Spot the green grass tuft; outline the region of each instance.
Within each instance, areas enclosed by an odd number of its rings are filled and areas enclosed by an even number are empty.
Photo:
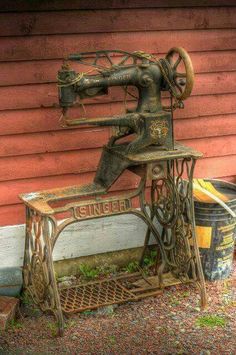
[[[137,261],[133,261],[135,262],[131,262],[125,266],[123,270],[126,272],[131,273],[135,272],[139,269],[139,265]]]
[[[143,261],[144,265],[144,267],[148,267],[147,268],[154,266],[156,262],[157,252],[156,250],[151,250],[148,256],[145,257]]]
[[[110,335],[112,336],[109,336],[109,340],[112,345],[116,344],[116,337],[114,335]]]
[[[27,305],[29,306],[34,305],[33,299],[32,298],[29,293],[25,291],[25,292],[22,293],[20,297],[20,299],[23,305]]]
[[[47,324],[47,328],[51,331],[51,335],[54,337],[56,337],[58,333],[58,327],[57,323],[53,322],[48,322]]]
[[[226,325],[226,321],[224,317],[215,315],[206,315],[199,317],[196,321],[196,325],[202,327],[223,327]]]
[[[23,326],[18,320],[12,319],[9,323],[7,327],[7,329],[14,329],[12,330],[18,329],[22,329],[23,327]]]
[[[99,274],[99,270],[95,268],[91,268],[91,267],[85,264],[81,264],[79,267],[80,272],[86,279],[91,280],[97,278]]]

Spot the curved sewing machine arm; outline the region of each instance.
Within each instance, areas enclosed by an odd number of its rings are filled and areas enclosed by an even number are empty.
[[[107,50],[92,52],[88,52],[69,55],[68,60],[75,61],[79,63],[93,67],[99,73],[95,75],[89,74],[77,73],[67,64],[63,64],[61,69],[58,73],[59,99],[61,107],[66,108],[71,107],[76,101],[78,95],[80,99],[106,94],[108,93],[108,88],[112,86],[125,86],[132,85],[137,87],[139,91],[139,104],[149,95],[153,95],[152,100],[155,100],[155,95],[159,102],[161,90],[170,90],[172,95],[179,101],[186,99],[191,93],[193,85],[194,76],[191,61],[186,51],[182,48],[172,48],[167,54],[165,59],[156,60],[152,55],[141,52],[130,53],[118,50]],[[116,64],[110,55],[123,54],[123,58]],[[182,61],[184,64],[185,73],[178,73],[178,67]],[[136,111],[149,111],[149,107],[140,108],[140,104]],[[104,59],[108,62],[109,66],[104,66]],[[173,63],[174,57],[177,53],[177,60]],[[156,107],[150,109],[150,111],[155,111]],[[160,101],[157,105],[160,107]],[[101,59],[103,62],[101,66]]]

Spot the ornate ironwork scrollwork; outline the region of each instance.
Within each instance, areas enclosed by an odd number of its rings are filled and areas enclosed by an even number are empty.
[[[167,161],[165,167],[165,176],[152,180],[151,195],[151,203],[150,207],[153,221],[154,217],[162,228],[161,239],[161,243],[164,253],[168,269],[176,275],[183,281],[188,280],[190,276],[196,280],[196,260],[195,255],[196,251],[191,244],[192,233],[194,226],[192,225],[194,218],[192,206],[192,190],[191,186],[193,177],[194,159],[182,158]],[[146,238],[149,239],[150,235]]]
[[[26,236],[25,257],[23,270],[24,284],[25,289],[29,292],[36,304],[38,304],[43,311],[50,310],[53,312],[57,312],[56,301],[58,295],[57,290],[53,285],[54,279],[51,250],[53,241],[53,237],[55,233],[55,220],[48,220],[48,217],[45,217],[32,210],[27,207]]]

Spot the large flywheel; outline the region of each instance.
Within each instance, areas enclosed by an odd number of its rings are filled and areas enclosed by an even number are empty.
[[[192,62],[186,50],[180,47],[172,47],[166,55],[166,59],[169,63],[171,68],[172,76],[172,86],[174,86],[175,92],[173,93],[175,97],[179,100],[184,100],[189,97],[192,91],[193,86],[194,82],[194,73],[193,69]]]

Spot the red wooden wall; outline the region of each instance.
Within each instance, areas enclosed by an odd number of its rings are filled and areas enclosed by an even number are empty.
[[[56,74],[64,56],[74,52],[101,49],[122,49],[128,51],[142,50],[163,56],[172,46],[182,46],[190,53],[196,73],[196,81],[192,96],[185,104],[185,109],[175,113],[175,137],[205,153],[203,158],[197,163],[196,176],[222,178],[234,181],[236,172],[236,9],[234,1],[211,1],[211,6],[206,6],[206,1],[160,1],[156,0],[112,1],[75,1],[60,1],[36,2],[6,1],[1,3],[0,24],[0,190],[0,225],[24,223],[24,209],[17,197],[19,193],[73,184],[81,184],[91,180],[97,165],[102,145],[107,141],[109,134],[108,129],[87,127],[74,130],[63,130],[59,125],[60,110],[56,107],[57,101]],[[91,117],[100,114],[115,114],[122,111],[123,92],[114,91],[109,97],[93,100],[87,107],[87,115]],[[116,189],[125,189],[136,184],[126,174]]]

